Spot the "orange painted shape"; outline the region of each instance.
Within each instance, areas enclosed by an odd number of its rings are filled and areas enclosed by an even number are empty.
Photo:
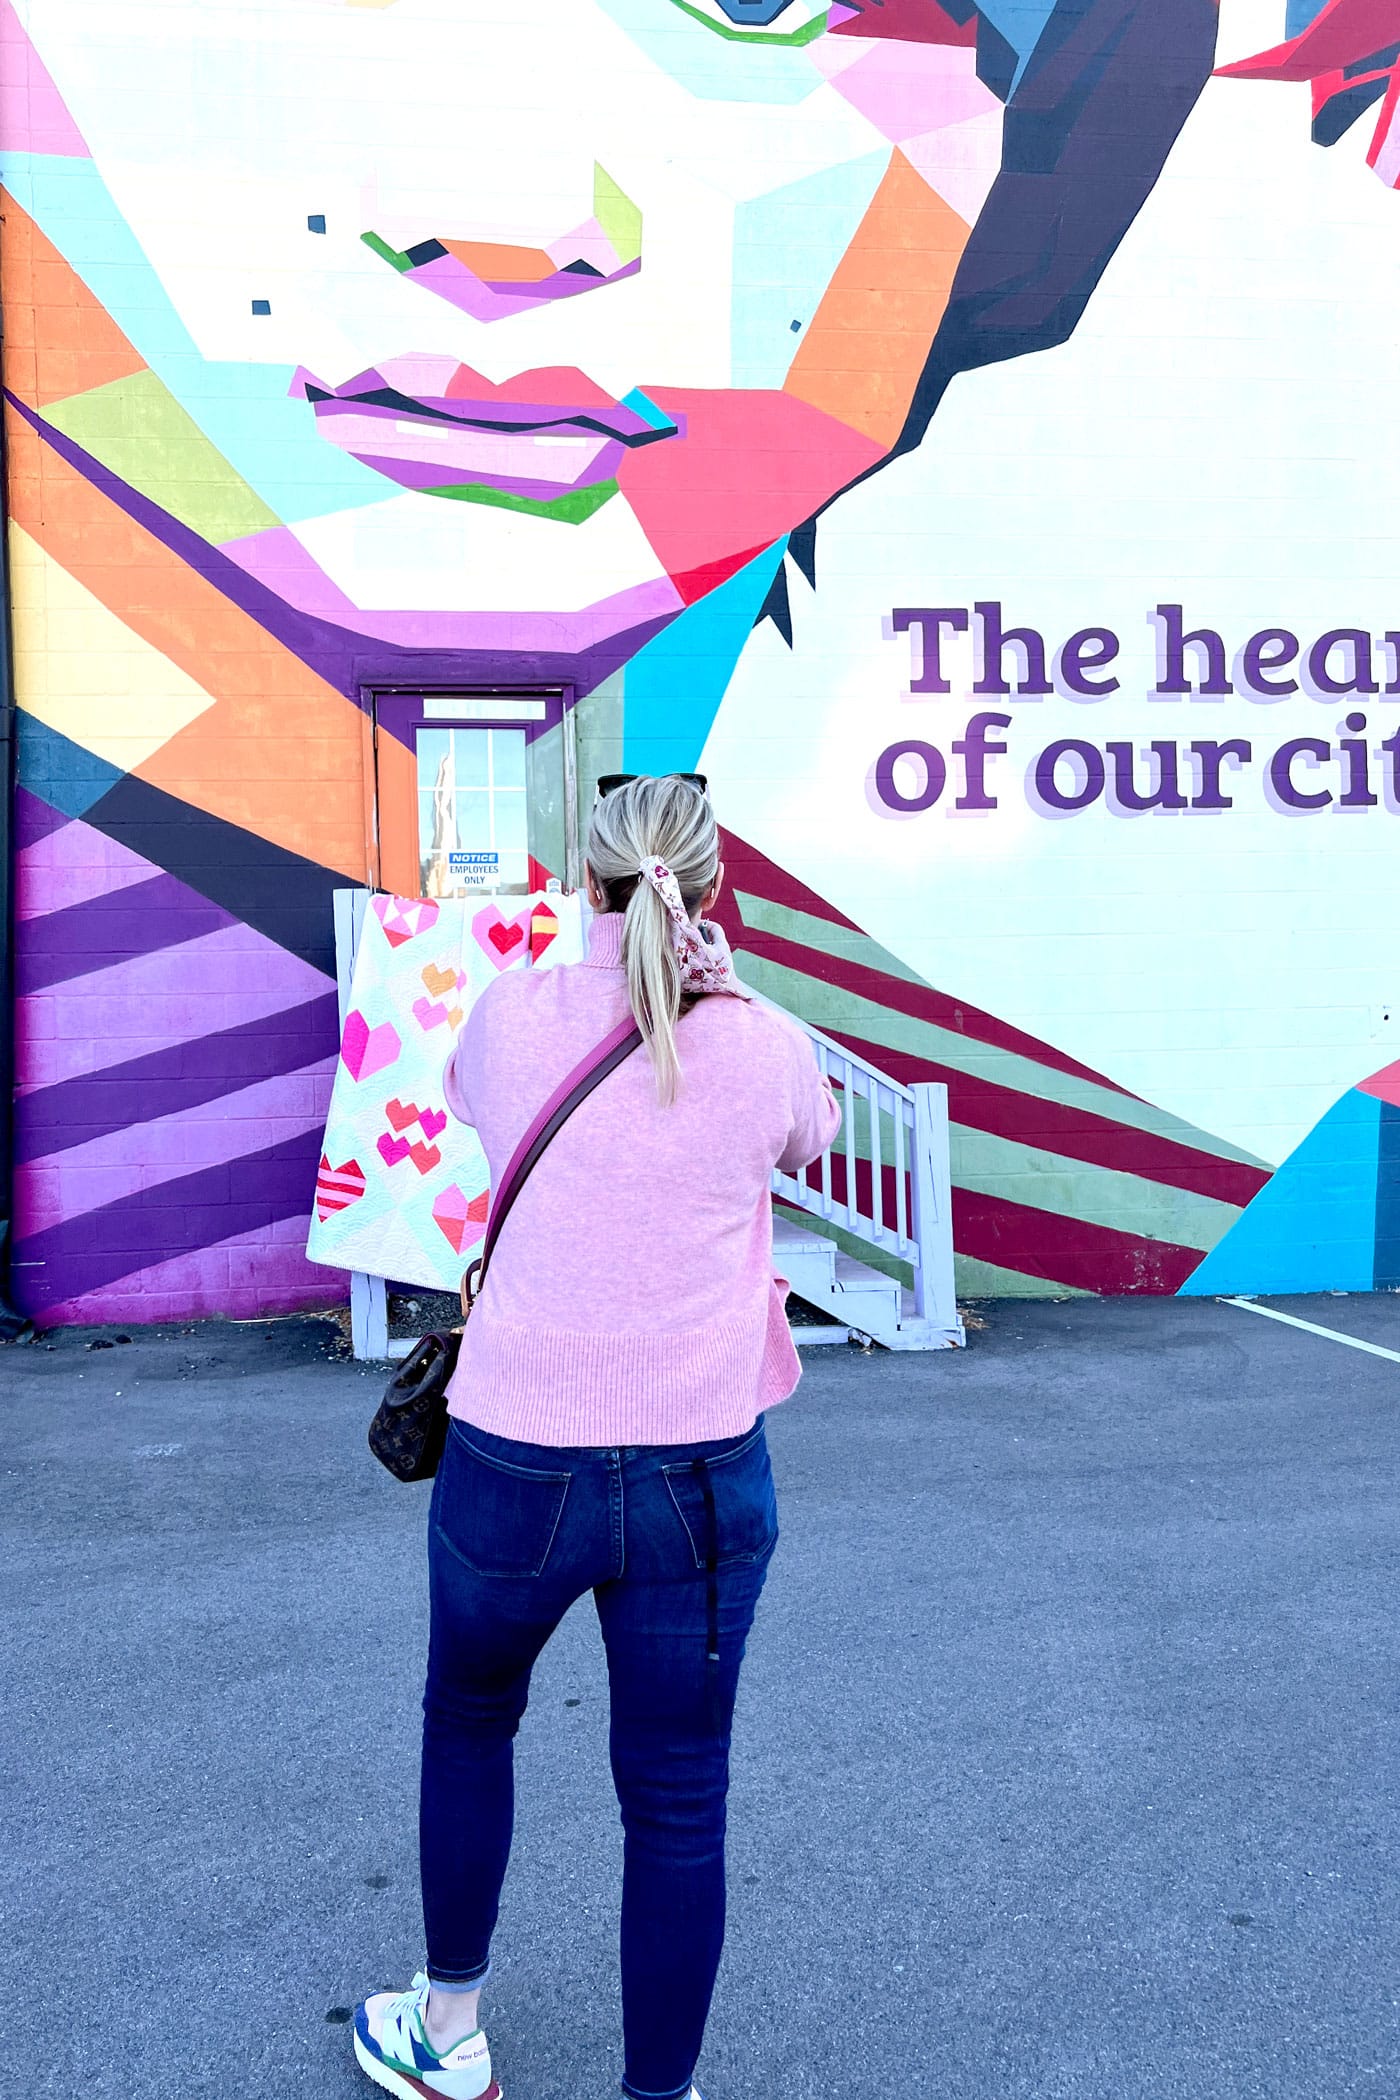
[[[557,266],[544,250],[483,242],[442,239],[440,245],[482,279],[500,283],[532,283],[541,281],[555,273]]]
[[[11,515],[42,547],[133,631],[215,696],[215,704],[134,769],[137,778],[319,864],[363,881],[366,872],[361,711],[86,480],[12,411],[8,415]]]
[[[905,156],[897,150],[795,354],[783,389],[888,448],[897,440],[946,307],[953,279],[971,229],[927,184]]]
[[[4,218],[0,271],[5,319],[7,374],[11,384],[38,408],[145,370],[145,361],[111,319],[106,310],[8,191],[0,188],[0,209]]]

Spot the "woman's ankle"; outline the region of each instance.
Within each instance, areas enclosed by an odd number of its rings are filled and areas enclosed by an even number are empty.
[[[439,2054],[444,2054],[477,2029],[480,1987],[463,1990],[446,1989],[434,1983],[430,1989],[424,2016],[424,2023],[429,2042]]]

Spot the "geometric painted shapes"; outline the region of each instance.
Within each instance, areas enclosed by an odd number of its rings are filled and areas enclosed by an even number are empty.
[[[1262,52],[1217,68],[1218,76],[1294,82],[1314,79],[1320,74],[1352,67],[1396,42],[1396,17],[1394,0],[1331,0],[1301,32]]]
[[[54,830],[31,838],[14,853],[14,907],[17,921],[41,917],[74,904],[142,884],[161,871],[99,831],[77,820],[63,824],[61,839]]]
[[[799,397],[790,377],[782,391],[737,390],[694,391],[647,388],[660,407],[686,423],[683,441],[627,454],[617,474],[622,493],[668,573],[674,577],[761,550],[800,524],[837,491],[882,457],[884,447],[856,429],[844,407],[827,413]],[[925,203],[946,211],[910,170],[909,180]],[[846,360],[860,356],[847,342]],[[921,228],[928,214],[915,214]]]
[[[747,44],[784,45],[798,48],[818,38],[825,30],[827,18],[826,0],[672,0],[672,5],[726,40]],[[781,15],[785,19],[781,31],[770,28]]]
[[[24,400],[38,407],[142,371],[144,360],[80,277],[72,269],[7,187],[0,190],[0,210],[4,215],[6,303],[6,380]],[[43,285],[43,300],[19,294],[18,286]]]
[[[4,112],[4,147],[7,154],[22,152],[55,156],[86,157],[88,149],[49,74],[20,21],[11,0],[2,0],[0,7],[0,106]]]
[[[151,370],[143,371],[49,406],[47,419],[111,470],[213,544],[261,530],[281,522],[203,434],[199,426]]]
[[[620,186],[595,162],[592,217],[539,249],[492,241],[430,236],[402,250],[373,229],[362,233],[362,241],[397,272],[475,318],[488,323],[559,300],[573,298],[638,272],[641,261],[642,214]]]
[[[55,731],[20,706],[16,714],[16,773],[21,789],[67,818],[81,818],[125,778],[123,770]]]
[[[641,256],[643,219],[640,210],[599,164],[594,162],[593,215],[621,264],[639,261]]]
[[[1369,1078],[1358,1083],[1358,1091],[1394,1106],[1400,1106],[1400,1060],[1383,1068]]]
[[[677,434],[677,426],[644,397],[623,404],[612,400],[583,375],[560,370],[520,375],[502,387],[452,358],[410,357],[388,359],[333,388],[303,369],[295,374],[290,393],[312,405],[317,432],[361,463],[410,489],[444,495],[494,488],[526,505],[547,504],[596,486],[611,485],[625,449],[654,445]],[[530,398],[530,378],[539,379],[538,394]]]
[[[886,175],[797,348],[784,390],[872,439],[884,452],[898,439],[946,308],[954,277],[968,239],[969,225],[929,187],[901,151],[895,150]]]
[[[993,98],[992,108],[983,115],[955,125],[941,127],[902,141],[902,151],[926,182],[969,225],[975,224],[1000,170],[1003,147],[1004,110]]]
[[[1325,1115],[1277,1171],[1181,1288],[1182,1295],[1278,1295],[1328,1289],[1371,1290],[1375,1265],[1379,1135],[1384,1103],[1354,1087]]]
[[[864,52],[850,40],[840,40],[816,56],[824,71],[828,55],[832,62],[833,84],[844,99],[861,112],[889,141],[897,143],[948,125],[966,122],[993,112],[1002,114],[1002,105],[978,77],[973,50],[937,43],[904,45],[874,41]],[[847,54],[856,51],[854,63]]]
[[[959,21],[936,0],[851,0],[848,14],[838,23],[834,7],[828,24],[833,37],[864,39],[885,38],[908,44],[930,42],[971,47],[976,45],[978,16],[972,7],[957,10],[966,17]]]
[[[582,533],[553,534],[546,569],[533,532],[550,529],[526,517],[503,528],[499,513],[466,501],[427,505],[411,494],[401,494],[367,508],[306,519],[295,528],[296,539],[327,579],[359,609],[426,613],[444,641],[464,648],[507,625],[501,615],[581,612],[626,589],[661,577],[662,563],[627,502],[608,502]],[[448,626],[441,616],[455,613],[482,616]],[[668,448],[659,445],[640,458],[659,457]],[[564,629],[554,646],[571,647]]]
[[[739,203],[734,210],[731,306],[732,384],[739,389],[781,388],[794,354],[792,320],[807,324],[862,219],[885,171],[888,156],[883,148]]]
[[[48,1131],[47,1150],[72,1141],[73,1115],[117,1129],[150,1114],[157,1095],[126,1069],[139,1061],[159,1058],[178,1067],[200,1099],[221,1091],[222,1036],[245,1029],[274,1038],[272,1071],[294,1069],[324,1054],[335,1041],[335,1022],[325,998],[326,978],[247,927],[235,924],[157,951],[115,961],[16,1002],[17,1068],[22,1089],[54,1090],[75,1081],[83,1103],[65,1111],[62,1128]],[[42,936],[44,920],[25,922],[19,936],[21,948]],[[120,1073],[110,1089],[103,1075],[110,1067]],[[275,1015],[265,1031],[257,1025]]]
[[[185,726],[216,704],[213,695],[115,614],[17,524],[9,528],[16,696],[21,709],[71,742],[98,755],[123,772],[135,769]]]
[[[625,713],[625,753],[622,763],[627,769],[655,775],[695,767],[735,667],[783,556],[782,540],[763,550],[736,573],[690,605],[631,659],[624,669]]]

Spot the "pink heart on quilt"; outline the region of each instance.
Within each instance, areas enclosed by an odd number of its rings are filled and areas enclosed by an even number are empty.
[[[507,920],[496,905],[490,905],[477,912],[472,921],[472,930],[478,945],[497,970],[505,969],[516,956],[516,950],[523,950],[529,936],[531,915],[527,910],[512,920]]]
[[[433,1218],[456,1252],[463,1253],[484,1235],[489,1209],[489,1190],[485,1189],[469,1198],[459,1186],[454,1184],[443,1190],[435,1200],[432,1209]]]
[[[430,1109],[420,1113],[419,1120],[425,1138],[430,1141],[440,1136],[447,1126],[447,1116],[443,1110]]]
[[[463,1018],[463,1009],[459,1006],[448,1007],[439,1002],[431,1002],[420,996],[414,1003],[412,1010],[421,1028],[427,1032],[445,1023],[454,1031],[459,1027]]]
[[[386,1165],[391,1168],[409,1156],[411,1148],[408,1139],[385,1132],[377,1139],[377,1148]]]
[[[439,915],[439,905],[433,900],[403,898],[378,894],[372,900],[372,908],[380,922],[387,941],[396,948],[432,928]]]
[[[360,1010],[352,1010],[346,1019],[341,1048],[341,1057],[354,1080],[358,1082],[384,1069],[396,1060],[401,1050],[401,1041],[392,1023],[386,1021],[372,1028]]]

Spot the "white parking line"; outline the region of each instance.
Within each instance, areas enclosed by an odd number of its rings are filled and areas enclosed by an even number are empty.
[[[1363,1352],[1400,1363],[1400,1352],[1327,1328],[1248,1299],[1240,1298],[1226,1298],[1219,1302],[1246,1310]]]

